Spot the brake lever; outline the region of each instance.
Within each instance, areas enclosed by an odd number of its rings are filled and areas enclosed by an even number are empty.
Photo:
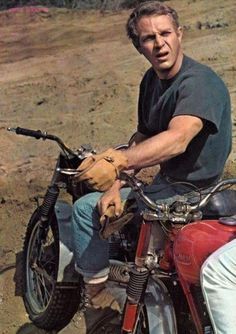
[[[79,172],[75,169],[66,168],[62,169],[64,168],[58,168],[60,167],[56,168],[56,171],[61,173],[62,174],[69,175],[74,176],[72,175],[77,175],[78,173]]]

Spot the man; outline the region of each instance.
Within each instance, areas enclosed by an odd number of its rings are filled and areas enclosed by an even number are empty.
[[[120,215],[122,211],[121,199],[126,199],[130,190],[126,188],[121,189],[122,183],[118,178],[120,171],[136,169],[160,164],[160,171],[153,181],[153,186],[157,191],[152,191],[151,197],[156,200],[163,199],[188,192],[191,188],[186,185],[172,184],[175,180],[189,182],[198,187],[209,187],[220,178],[226,160],[231,149],[231,128],[230,101],[228,92],[222,80],[209,68],[196,62],[184,55],[181,46],[183,32],[178,20],[177,12],[165,4],[154,1],[139,4],[129,17],[127,24],[127,32],[135,47],[150,63],[151,67],[145,74],[140,86],[137,133],[133,137],[129,149],[122,151],[110,149],[93,157],[87,158],[78,169],[78,180],[87,182],[90,187],[103,192],[95,192],[80,199],[74,204],[73,218],[75,256],[77,268],[84,278],[86,290],[90,298],[91,305],[95,307],[107,305],[117,309],[116,303],[104,286],[109,273],[108,250],[108,242],[99,238],[100,219],[111,205],[114,205],[116,217]]]
[[[212,323],[215,334],[231,334],[236,333],[236,239],[223,246],[211,255],[205,262],[202,267],[201,274],[201,284],[206,303]]]

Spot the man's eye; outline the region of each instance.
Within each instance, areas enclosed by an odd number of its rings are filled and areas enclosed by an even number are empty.
[[[142,39],[144,43],[150,41],[154,40],[155,38],[155,36],[147,36]]]
[[[166,37],[170,35],[171,32],[167,31],[166,32],[162,32],[161,35],[162,37]]]

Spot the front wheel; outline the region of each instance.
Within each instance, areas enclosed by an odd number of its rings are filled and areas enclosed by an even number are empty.
[[[47,330],[59,330],[67,325],[77,310],[80,300],[80,290],[78,286],[71,286],[63,287],[58,285],[56,281],[59,261],[59,235],[58,228],[55,216],[52,217],[49,226],[45,229],[41,227],[40,220],[40,209],[37,209],[32,216],[28,225],[23,250],[23,278],[24,288],[23,299],[27,313],[34,324],[38,327]]]

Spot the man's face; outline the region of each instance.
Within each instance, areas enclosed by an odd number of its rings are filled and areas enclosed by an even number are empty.
[[[139,35],[139,40],[140,46],[139,50],[149,61],[158,75],[162,79],[168,79],[174,76],[178,72],[180,68],[182,63],[183,55],[181,48],[182,30],[180,27],[176,28],[171,18],[167,15],[162,15],[158,16],[156,15],[154,16],[145,16],[141,18],[138,22],[137,27],[137,31]]]

